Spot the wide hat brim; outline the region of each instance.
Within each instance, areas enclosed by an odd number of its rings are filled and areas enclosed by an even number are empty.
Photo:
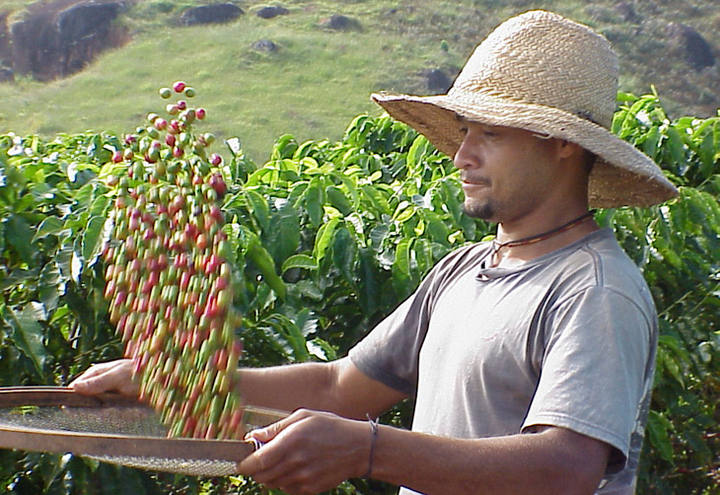
[[[481,93],[469,93],[451,90],[447,95],[417,96],[401,94],[379,93],[372,95],[372,99],[386,110],[390,116],[409,125],[427,137],[437,149],[451,157],[455,155],[463,139],[458,115],[470,121],[489,125],[514,127],[576,143],[597,156],[589,181],[588,201],[590,206],[604,208],[627,206],[648,206],[661,203],[677,195],[677,188],[666,179],[659,167],[646,155],[602,126],[559,109],[541,105],[510,101]]]

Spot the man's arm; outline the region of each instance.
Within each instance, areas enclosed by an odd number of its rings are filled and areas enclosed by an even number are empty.
[[[522,493],[545,494],[592,494],[596,490],[605,470],[610,450],[609,445],[569,430],[557,427],[542,427],[539,432],[484,439],[451,439],[380,425],[372,455],[372,478],[408,487],[426,494],[472,493],[511,494]],[[348,420],[330,414],[301,410],[289,417],[253,434],[255,438],[267,443],[238,465],[241,472],[272,488],[279,488],[291,493],[317,493],[335,486],[342,480],[367,474],[370,465],[371,429],[367,422]]]
[[[239,391],[245,403],[288,411],[305,408],[331,412],[350,418],[363,418],[368,414],[376,416],[404,398],[404,394],[368,377],[354,366],[347,357],[330,363],[306,363],[255,369],[244,368],[239,370]],[[132,360],[124,359],[95,365],[71,383],[71,387],[84,394],[96,394],[109,391],[113,391],[128,395],[138,395],[137,387],[132,380]]]
[[[591,494],[595,492],[605,471],[610,451],[610,445],[563,428],[547,427],[535,434],[520,434],[503,437],[464,440],[448,439],[383,427],[377,439],[374,473],[376,478],[396,484],[407,484],[426,494],[463,493],[514,494],[518,493],[549,494]]]
[[[377,416],[399,401],[405,398],[404,394],[370,378],[356,368],[347,357],[330,363],[307,363],[256,369],[244,368],[239,371],[239,389],[245,403],[289,411],[293,411],[299,408],[327,411],[349,418],[365,418],[367,414]]]

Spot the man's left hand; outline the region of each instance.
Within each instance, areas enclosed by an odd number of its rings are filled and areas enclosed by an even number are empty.
[[[371,439],[371,427],[367,422],[347,419],[330,413],[299,409],[288,417],[264,428],[249,432],[246,438],[253,438],[264,445],[237,465],[241,474],[251,476],[257,481],[271,488],[277,488],[292,494],[313,494],[331,489],[346,479],[361,476],[367,472]]]

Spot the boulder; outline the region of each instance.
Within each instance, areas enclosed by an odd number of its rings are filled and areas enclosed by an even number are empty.
[[[119,2],[101,3],[88,2],[74,5],[59,12],[56,18],[56,27],[59,37],[60,42],[64,44],[72,44],[88,38],[97,37],[106,35],[111,23],[117,16],[120,11],[122,6]]]
[[[2,66],[0,66],[0,83],[5,82],[13,82],[14,80],[14,72],[11,68]]]
[[[320,21],[320,26],[324,28],[342,31],[359,30],[361,26],[359,22],[355,19],[339,14],[335,14],[330,17]]]
[[[627,22],[635,24],[641,23],[642,19],[637,13],[633,4],[633,3],[626,1],[621,1],[615,5],[615,9],[622,18]]]
[[[290,12],[288,9],[281,6],[265,6],[256,11],[256,15],[264,19],[268,19],[273,18],[280,15],[286,15]]]
[[[257,41],[252,44],[252,48],[258,51],[269,52],[273,52],[277,51],[278,47],[273,41],[266,39],[262,39]]]
[[[202,24],[221,23],[229,22],[235,19],[244,13],[242,9],[231,3],[218,3],[216,4],[205,5],[186,9],[180,16],[180,24],[187,26]]]
[[[440,69],[430,69],[425,71],[424,72],[428,90],[433,93],[440,94],[446,93],[452,85],[452,79]]]
[[[715,58],[711,47],[698,31],[692,27],[681,23],[671,22],[667,26],[668,43],[679,52],[688,64],[698,71],[715,64]]]

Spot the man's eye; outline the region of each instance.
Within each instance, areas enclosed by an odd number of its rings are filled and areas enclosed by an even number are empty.
[[[466,127],[460,127],[459,130],[460,133],[464,135],[466,135],[468,132],[468,128]]]

